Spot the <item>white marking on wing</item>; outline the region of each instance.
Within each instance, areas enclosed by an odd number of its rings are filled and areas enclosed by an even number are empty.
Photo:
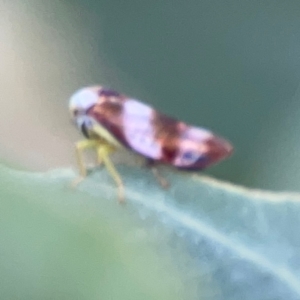
[[[212,137],[213,135],[209,130],[202,128],[198,127],[194,127],[190,126],[191,127],[188,127],[184,133],[184,138],[194,140],[203,141],[201,140],[206,140]]]
[[[141,154],[154,159],[160,159],[162,155],[161,147],[159,143],[155,140],[155,133],[151,121],[153,110],[152,108],[133,99],[128,99],[124,104],[123,116],[124,132],[126,139],[129,145],[136,151]]]

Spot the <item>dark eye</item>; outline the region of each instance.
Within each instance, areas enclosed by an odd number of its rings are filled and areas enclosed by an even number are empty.
[[[90,136],[90,130],[91,130],[93,125],[91,119],[90,119],[86,117],[85,119],[84,117],[84,120],[81,125],[81,130],[83,134],[86,138],[89,138]]]

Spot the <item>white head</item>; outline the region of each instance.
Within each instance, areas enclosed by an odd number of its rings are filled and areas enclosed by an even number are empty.
[[[81,89],[71,96],[69,103],[69,108],[71,115],[72,120],[76,123],[80,129],[82,125],[87,117],[86,114],[87,110],[97,103],[99,100],[99,96],[97,92],[102,87],[86,87],[88,88],[83,88]]]

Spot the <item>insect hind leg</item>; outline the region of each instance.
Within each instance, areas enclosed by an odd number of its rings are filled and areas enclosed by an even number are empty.
[[[165,189],[169,188],[170,184],[168,180],[165,178],[163,176],[159,171],[157,167],[155,165],[155,161],[151,159],[147,159],[146,162],[146,167],[150,168],[156,180],[157,180],[161,187]]]
[[[107,169],[110,174],[114,180],[117,186],[118,190],[118,199],[119,203],[125,202],[124,201],[124,185],[120,175],[112,162],[109,157],[109,153],[110,154],[115,151],[115,148],[108,144],[99,144],[97,148],[97,151],[98,161],[100,160],[103,162]]]

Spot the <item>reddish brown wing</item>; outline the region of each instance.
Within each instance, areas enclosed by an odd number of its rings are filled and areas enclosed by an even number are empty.
[[[124,96],[113,97],[109,96],[101,99],[98,104],[91,108],[88,114],[111,133],[118,141],[126,147],[150,159],[171,163],[176,155],[177,151],[178,140],[180,136],[180,128],[179,124],[176,120],[157,112],[149,106],[136,100],[124,97]]]

